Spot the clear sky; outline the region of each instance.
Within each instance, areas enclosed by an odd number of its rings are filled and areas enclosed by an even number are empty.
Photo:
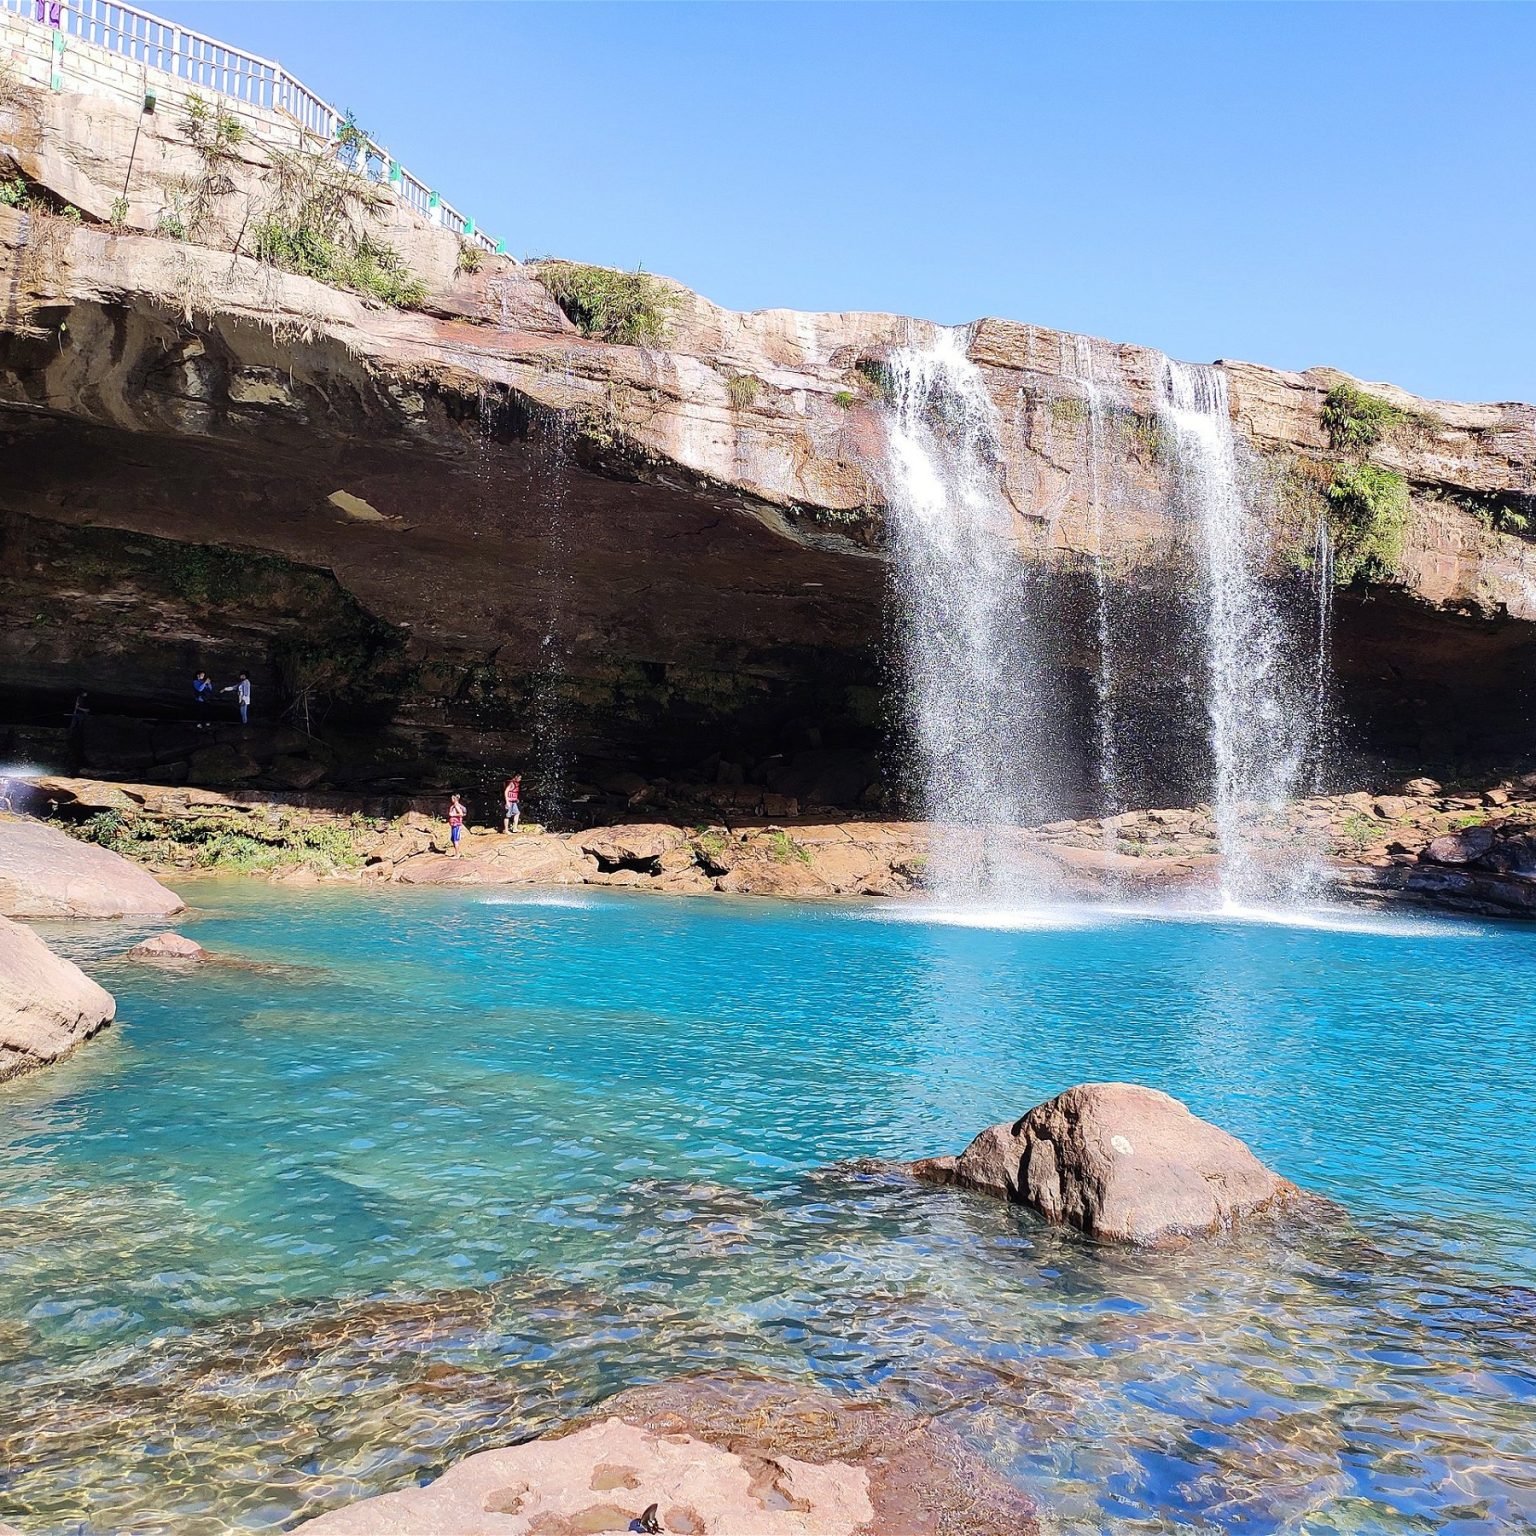
[[[1241,358],[1294,369],[1324,363],[1445,399],[1536,399],[1536,4],[530,4],[268,0],[149,0],[148,8],[276,59],[383,141],[393,154],[517,255],[548,254],[667,273],[732,308],[885,309],[954,323],[989,314],[1152,345],[1186,359]]]

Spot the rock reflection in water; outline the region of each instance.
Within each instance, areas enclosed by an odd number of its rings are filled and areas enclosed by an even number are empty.
[[[716,1185],[651,1180],[566,1205],[593,1241],[560,1273],[522,1270],[490,1288],[312,1303],[84,1352],[67,1369],[34,1355],[0,1377],[0,1509],[36,1531],[207,1533],[281,1527],[296,1518],[429,1475],[469,1453],[536,1434],[626,1386],[701,1367],[738,1366],[932,1414],[1035,1494],[1065,1530],[1218,1531],[1310,1531],[1515,1530],[1536,1519],[1536,1309],[1526,1293],[1469,1283],[1440,1261],[1415,1256],[1411,1238],[1296,1224],[1170,1255],[1104,1250],[962,1191],[914,1187],[893,1175],[834,1168],[756,1195]]]

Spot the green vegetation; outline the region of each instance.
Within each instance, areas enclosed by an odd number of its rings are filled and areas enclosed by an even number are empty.
[[[1172,460],[1172,448],[1162,423],[1154,416],[1146,416],[1127,411],[1120,419],[1129,450],[1148,465],[1161,465]]]
[[[31,197],[25,180],[19,176],[9,178],[0,178],[0,205],[25,211],[31,206]]]
[[[727,382],[727,390],[732,406],[738,409],[750,408],[757,400],[762,383],[753,375],[733,375]]]
[[[1061,396],[1052,400],[1051,405],[1052,418],[1056,425],[1065,428],[1074,428],[1082,423],[1086,416],[1085,403],[1075,396]]]
[[[352,826],[339,823],[297,824],[280,814],[211,814],[174,822],[110,809],[71,829],[76,836],[142,862],[249,873],[304,866],[326,874],[358,867],[362,861],[354,843]]]
[[[252,244],[255,257],[273,266],[335,286],[363,293],[397,308],[418,308],[425,298],[425,287],[394,249],[368,232],[365,224],[379,213],[384,199],[377,189],[331,159],[304,152],[273,152],[269,183],[273,189],[269,205],[253,226]]]
[[[1443,487],[1436,493],[1437,499],[1451,503],[1474,517],[1486,527],[1496,532],[1527,538],[1536,533],[1536,496],[1517,492],[1479,493],[1459,488]]]
[[[196,175],[169,189],[174,220],[183,230],[182,238],[195,238],[209,227],[219,201],[237,190],[228,168],[238,158],[237,149],[245,140],[245,129],[239,119],[194,92],[188,95],[180,122],[182,134],[197,153],[201,165]]]
[[[460,243],[456,261],[456,268],[458,272],[471,275],[480,271],[484,263],[484,250],[472,242],[465,240]]]
[[[120,231],[126,226],[130,206],[127,197],[120,194],[112,203],[109,215],[109,222],[114,230]]]
[[[1334,574],[1338,584],[1387,581],[1396,573],[1401,562],[1409,510],[1408,486],[1402,476],[1366,462],[1340,469],[1326,489],[1334,540]]]
[[[587,336],[618,344],[639,346],[656,345],[663,339],[672,312],[677,306],[677,296],[644,270],[629,272],[559,260],[543,260],[534,266],[533,273],[572,322]]]
[[[895,394],[895,382],[889,366],[882,360],[870,358],[861,358],[854,365],[854,369],[867,393],[887,404],[893,401]]]
[[[771,828],[767,837],[770,858],[777,862],[786,863],[796,859],[808,865],[812,862],[812,857],[808,850],[797,842],[781,828]]]
[[[1383,831],[1381,824],[1358,812],[1350,815],[1341,825],[1338,831],[1338,845],[1341,851],[1361,854],[1381,840]]]
[[[852,391],[842,390],[835,393],[833,397],[835,405],[845,410],[850,409],[857,403],[857,397]]]
[[[1321,420],[1332,447],[1337,450],[1364,450],[1373,445],[1389,432],[1409,420],[1409,414],[1386,400],[1347,383],[1340,383],[1328,392],[1323,405]]]

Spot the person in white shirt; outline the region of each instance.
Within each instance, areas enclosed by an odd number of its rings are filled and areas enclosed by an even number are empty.
[[[241,671],[237,684],[224,687],[221,692],[235,692],[242,724],[247,724],[251,697],[251,684],[247,673]]]

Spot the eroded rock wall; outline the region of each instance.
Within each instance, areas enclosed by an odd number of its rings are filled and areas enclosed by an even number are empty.
[[[19,746],[89,769],[91,744],[63,730],[75,690],[97,688],[102,716],[142,723],[186,714],[190,669],[251,670],[263,720],[302,701],[321,715],[323,750],[265,749],[253,779],[295,752],[310,765],[277,772],[332,781],[497,773],[507,761],[565,767],[573,784],[621,773],[763,779],[771,765],[841,753],[843,803],[879,804],[880,753],[891,743],[880,476],[885,433],[879,359],[933,327],[887,315],[733,314],[679,288],[662,348],[616,346],[581,335],[529,269],[496,257],[471,274],[424,246],[425,310],[405,313],[250,260],[226,221],[204,246],[124,230],[0,208],[1,707]],[[1102,553],[1128,631],[1134,631],[1128,727],[1143,744],[1141,800],[1194,796],[1201,774],[1197,581],[1156,416],[1164,363],[1159,353],[988,319],[969,338],[1003,422],[1001,477],[1039,583],[1064,741],[1086,741],[1094,657],[1089,438],[1083,407],[1085,368],[1110,391],[1105,441],[1114,501]],[[1409,524],[1397,582],[1339,595],[1333,653],[1350,747],[1408,762],[1518,754],[1529,734],[1536,582],[1528,540],[1510,532],[1536,496],[1536,412],[1529,406],[1428,403],[1373,385],[1416,423],[1373,453],[1411,487]],[[1285,560],[1305,536],[1335,454],[1321,425],[1324,394],[1342,375],[1224,364],[1236,427],[1275,510],[1276,580],[1304,590]],[[98,216],[81,184],[107,185],[129,128],[112,102],[21,101],[0,101],[0,162]],[[134,767],[199,775],[175,743]],[[156,154],[175,160],[174,129],[160,124]],[[91,725],[104,743],[128,728]],[[260,153],[239,174],[260,181]]]

